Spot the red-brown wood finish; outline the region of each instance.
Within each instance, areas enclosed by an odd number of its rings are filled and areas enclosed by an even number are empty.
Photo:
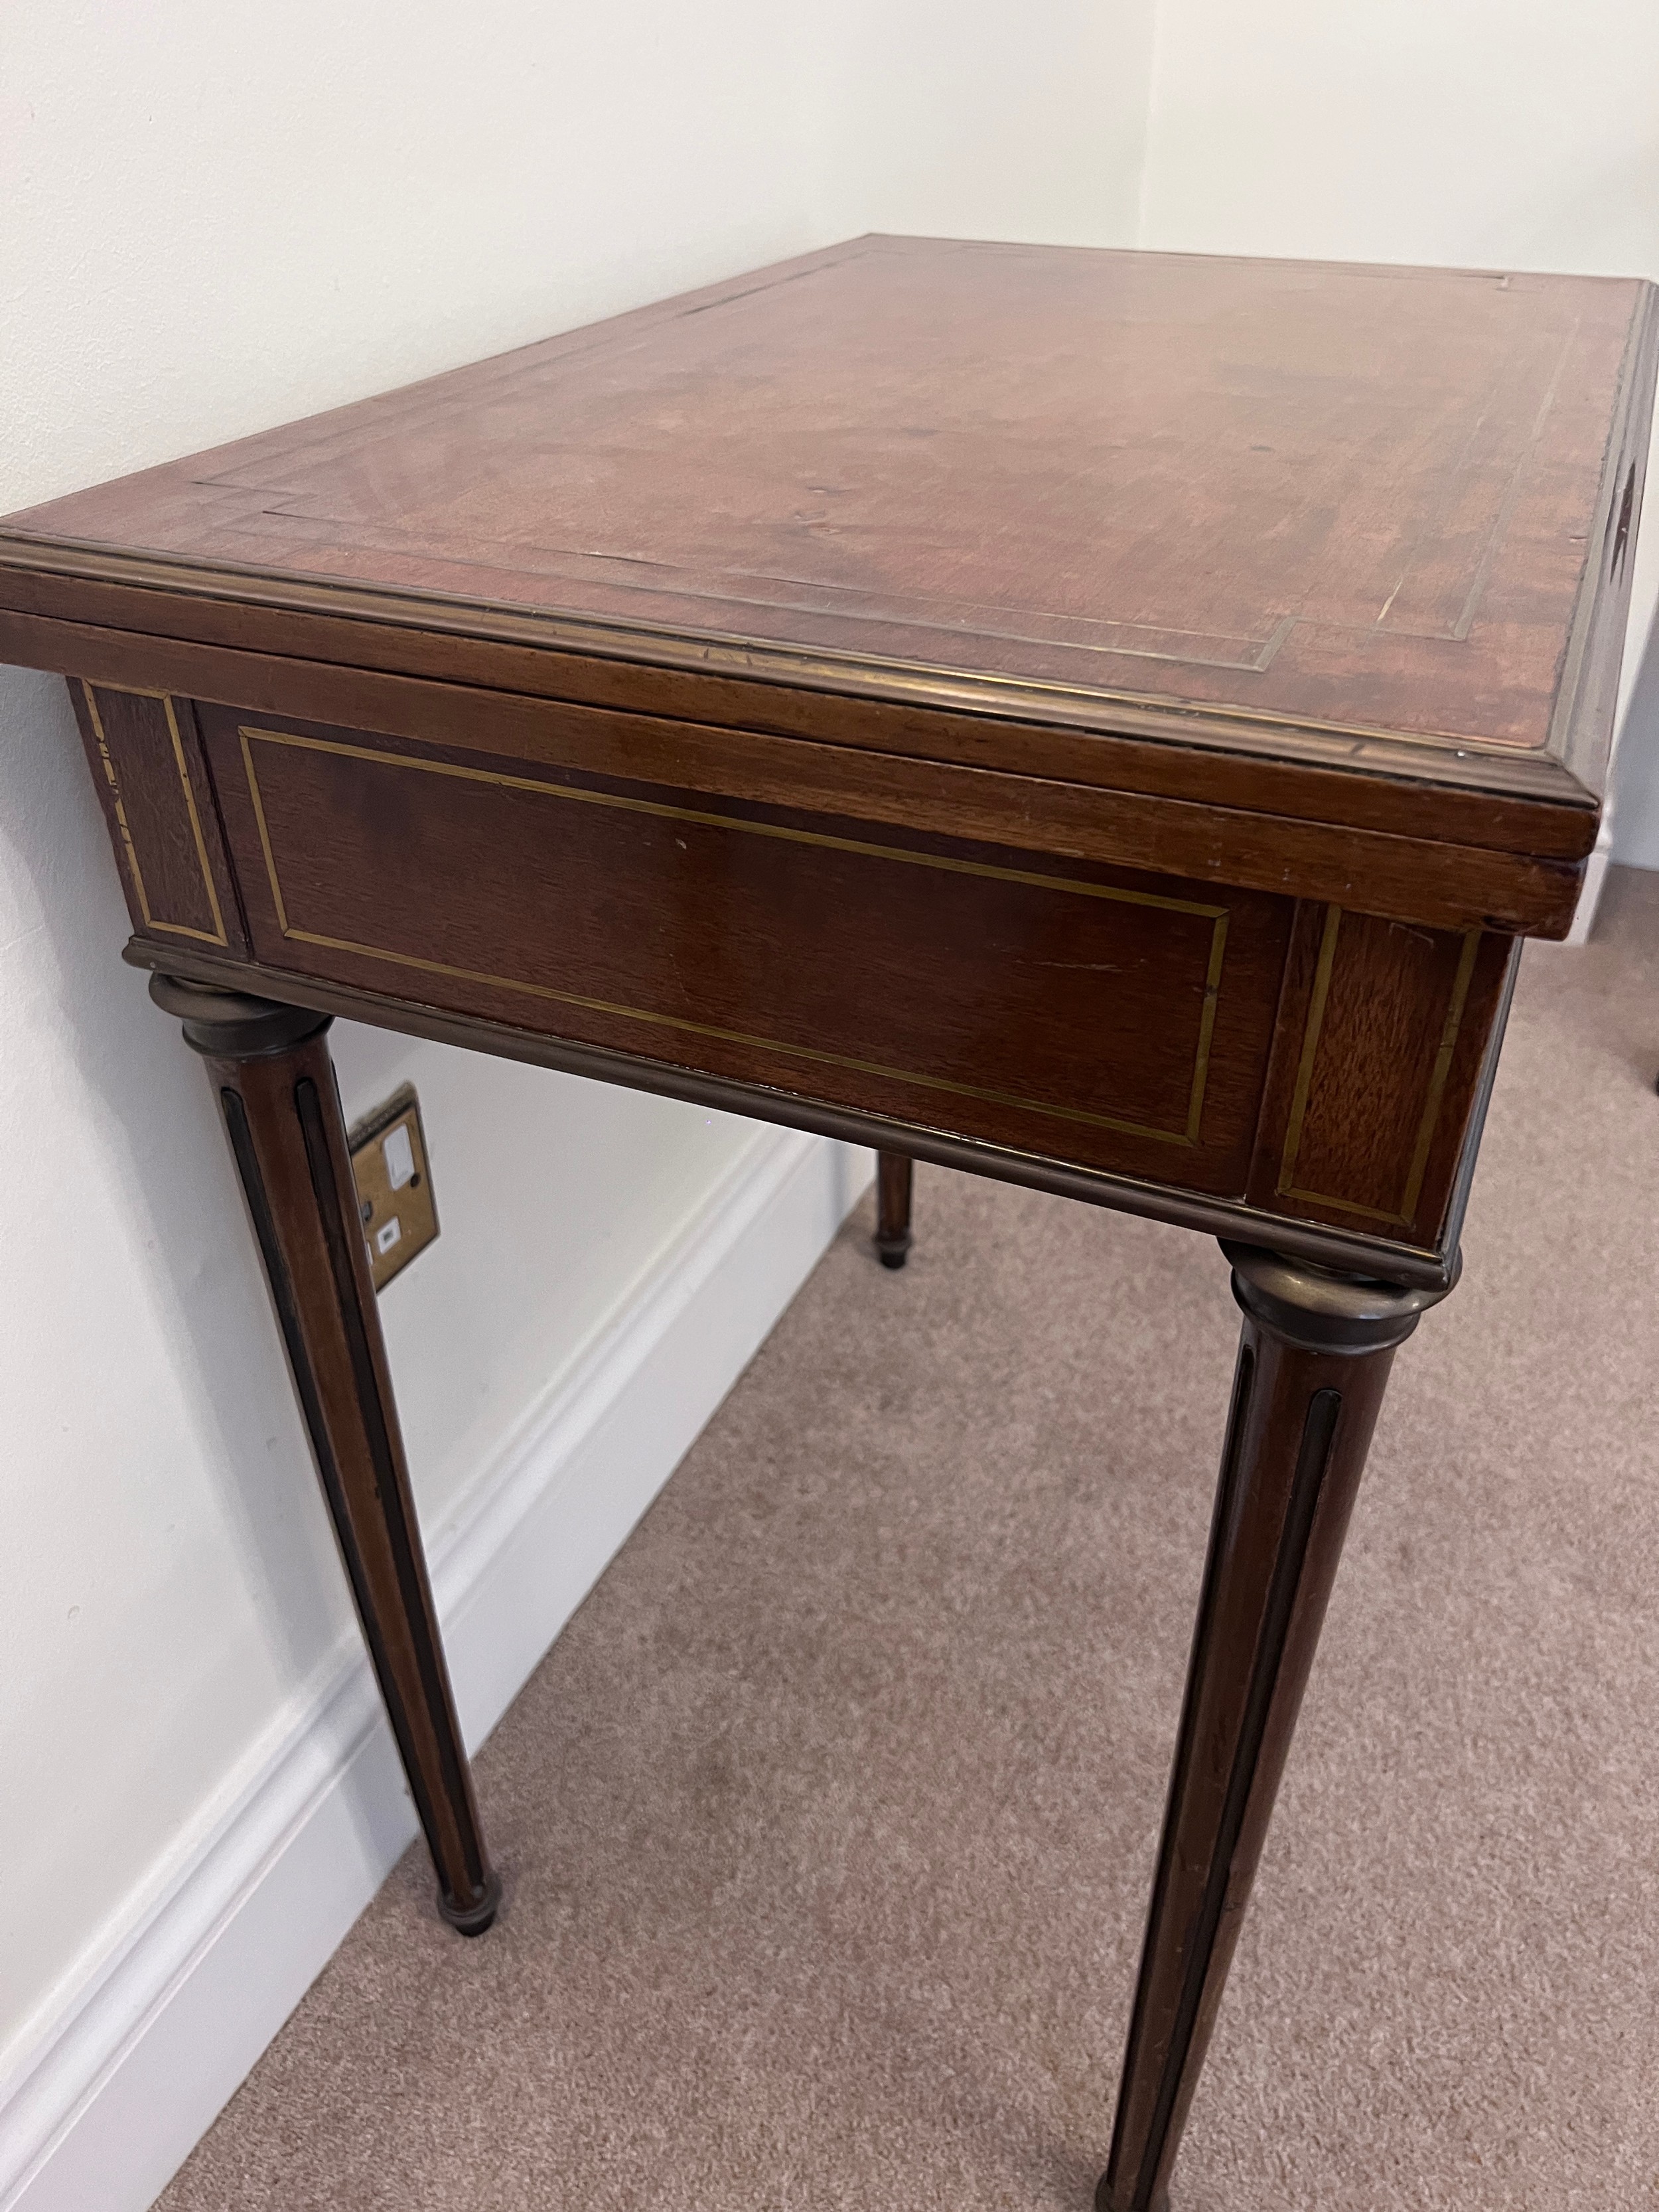
[[[83,684],[76,690],[142,945],[170,973],[246,945],[262,990],[304,994],[318,982],[414,999],[423,1007],[764,1090],[769,1098],[857,1115],[1248,1212],[1253,1219],[1212,1218],[1218,1233],[1261,1234],[1259,1218],[1326,1229],[1340,1252],[1394,1273],[1446,1268],[1513,942],[1492,930],[1449,930],[1094,860],[1007,811],[1020,846],[929,833],[915,822],[996,818],[893,805],[894,823],[610,775],[561,763],[559,733],[514,754],[407,739]],[[147,918],[150,878],[214,908],[227,937]],[[177,761],[186,757],[205,800],[206,839]],[[110,757],[99,733],[143,728],[149,738]]]
[[[357,1610],[440,1882],[439,1910],[463,1934],[482,1934],[494,1920],[501,1890],[483,1842],[426,1568],[325,1032],[329,1020],[252,998],[158,978],[152,988],[160,1004],[182,1019],[185,1039],[203,1058],[221,1107],[317,1467]]]
[[[965,1134],[1218,1194],[1243,1193],[1292,902],[1237,890],[1217,897],[1183,880],[897,830],[796,809],[759,808],[666,787],[539,770],[507,758],[447,759],[336,732],[294,731],[204,708],[203,724],[258,957],[345,981],[416,989],[428,1001],[854,1107],[941,1122]]]
[[[246,954],[248,948],[212,787],[191,701],[163,691],[99,687],[82,679],[70,684],[70,699],[112,838],[135,928],[151,937],[233,954]]]
[[[862,239],[0,522],[0,654],[66,673],[134,924],[126,957],[151,970],[216,1075],[342,1546],[453,1920],[482,1926],[495,1898],[441,1662],[319,1024],[331,1012],[875,1145],[880,1257],[903,1261],[915,1158],[939,1161],[1221,1235],[1246,1316],[1233,1413],[1110,2158],[1104,2212],[1154,2212],[1164,2203],[1395,1345],[1448,1286],[1522,938],[1565,933],[1595,836],[1617,684],[1659,335],[1652,287],[1618,281]]]
[[[1378,732],[1546,752],[1561,700],[1560,645],[1579,609],[1586,567],[1628,568],[1627,458],[1607,441],[1648,303],[1639,283],[1498,272],[1393,269],[870,237],[34,510],[13,526],[44,538],[173,555],[210,570],[428,592],[452,606],[496,606],[886,662],[1278,716],[1312,732]]]
[[[0,605],[19,616],[550,696],[1166,797],[1238,795],[1253,811],[1350,829],[1381,816],[1428,852],[1447,836],[1522,860],[1588,851],[1607,740],[1650,399],[1652,289],[1620,281],[867,239],[34,510],[0,526]],[[84,673],[70,641],[20,635],[6,647]],[[1515,926],[1565,927],[1564,909]],[[317,718],[368,721],[326,702]]]
[[[1229,1246],[1235,1293],[1243,1315],[1233,1397],[1109,2162],[1097,2194],[1098,2212],[1158,2212],[1212,2033],[1395,1351],[1438,1293],[1353,1282],[1248,1247]]]
[[[877,1179],[878,1216],[874,1243],[884,1267],[896,1270],[905,1266],[913,1241],[912,1218],[915,1163],[908,1156],[884,1151],[878,1153]]]

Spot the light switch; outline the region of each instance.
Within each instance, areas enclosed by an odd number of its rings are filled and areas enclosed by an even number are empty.
[[[437,1237],[439,1228],[418,1103],[412,1086],[404,1085],[380,1106],[353,1126],[349,1140],[362,1224],[377,1292]]]

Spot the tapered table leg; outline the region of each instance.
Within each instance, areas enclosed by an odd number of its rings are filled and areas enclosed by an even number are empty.
[[[874,1241],[882,1265],[890,1270],[903,1267],[913,1241],[911,1227],[914,1162],[909,1156],[884,1151],[878,1153],[878,1223]]]
[[[1442,1291],[1405,1290],[1333,1273],[1254,1248],[1224,1244],[1243,1321],[1229,1426],[1108,2168],[1097,2191],[1097,2212],[1159,2212],[1224,1985],[1394,1352]]]
[[[481,1935],[495,1917],[501,1891],[483,1844],[418,1531],[325,1033],[330,1017],[156,975],[149,987],[157,1005],[182,1018],[186,1042],[206,1059],[245,1191],[299,1399],[365,1637],[439,1880],[439,1910],[464,1935]]]

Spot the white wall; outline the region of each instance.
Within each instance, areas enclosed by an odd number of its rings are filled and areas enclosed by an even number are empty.
[[[140,9],[15,6],[5,16],[6,404],[0,411],[0,508],[25,504],[822,240],[812,51],[794,19],[751,0],[691,16],[651,3],[548,13],[527,5],[445,9],[294,4],[249,12],[164,0]],[[141,1907],[177,1845],[290,1699],[302,1698],[350,1625],[344,1595],[201,1071],[116,956],[127,927],[61,684],[14,672],[4,685],[3,924],[0,924],[6,1175],[0,1177],[5,1510],[0,1764],[13,1807],[0,1899],[0,2050],[14,2063],[71,1988],[79,1955]],[[422,1512],[441,1518],[534,1384],[573,1355],[744,1138],[743,1126],[659,1102],[356,1033],[337,1039],[349,1111],[412,1075],[426,1101],[444,1235],[384,1300]]]
[[[964,0],[861,0],[836,59],[838,118],[832,139],[837,189],[853,194],[865,216],[854,226],[902,233],[1083,245],[1132,246],[1143,159],[1155,0],[1026,0],[1017,8]]]
[[[1659,9],[1651,0],[1158,0],[1138,244],[1167,249],[1558,270],[1659,278]],[[1651,624],[1659,585],[1659,471],[1653,471],[1636,575],[1613,812],[1615,857],[1659,867],[1659,643]]]
[[[11,0],[0,23],[0,511],[9,510],[871,227],[1129,242],[1145,110],[1150,6],[1039,0],[1014,17],[994,6],[827,0],[812,10],[755,0],[608,0],[608,4],[276,0],[258,9],[153,0],[141,9]],[[128,924],[61,684],[0,670],[0,1763],[9,1808],[0,1877],[0,2103],[337,1666],[355,1633],[223,1146],[199,1067],[116,956]],[[665,1103],[342,1028],[335,1040],[349,1113],[410,1076],[422,1090],[444,1234],[386,1294],[383,1309],[424,1521],[440,1531],[532,1399],[574,1363],[739,1154],[744,1126]]]

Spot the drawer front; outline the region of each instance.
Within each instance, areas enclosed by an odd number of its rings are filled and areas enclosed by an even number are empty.
[[[1293,908],[1285,900],[816,814],[801,814],[516,761],[201,706],[199,712],[255,957],[264,963],[1053,1158],[1225,1196],[1244,1191]]]

